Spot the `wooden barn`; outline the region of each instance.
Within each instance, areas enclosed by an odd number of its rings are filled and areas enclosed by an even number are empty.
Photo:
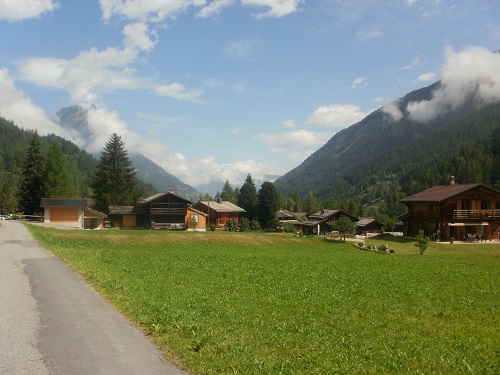
[[[111,226],[117,228],[144,228],[159,229],[184,230],[188,227],[186,223],[188,212],[188,208],[193,202],[176,194],[171,190],[168,192],[158,193],[143,200],[134,206],[109,206],[109,217],[111,221]]]
[[[332,231],[332,227],[335,221],[339,220],[342,217],[347,217],[354,222],[358,222],[358,217],[339,209],[337,210],[325,209],[318,212],[308,216],[307,220],[300,222],[300,228],[304,235],[318,235],[328,233]]]

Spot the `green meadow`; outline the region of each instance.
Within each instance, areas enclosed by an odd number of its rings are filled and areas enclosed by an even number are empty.
[[[29,225],[35,237],[48,249],[84,276],[104,297],[147,334],[163,351],[168,360],[195,374],[500,374],[500,326],[499,322],[500,248],[499,242],[473,245],[431,243],[423,256],[412,240],[389,237],[368,243],[387,244],[396,254],[382,254],[356,249],[352,243],[282,234],[208,232],[204,233],[149,231],[65,231]]]

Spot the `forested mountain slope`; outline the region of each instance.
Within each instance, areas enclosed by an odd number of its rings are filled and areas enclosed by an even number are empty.
[[[439,115],[430,121],[422,122],[413,120],[406,111],[408,104],[430,99],[433,91],[439,88],[440,82],[431,86],[412,92],[395,103],[402,116],[396,120],[383,109],[376,110],[360,122],[336,134],[321,148],[307,159],[299,166],[276,181],[276,187],[286,195],[296,191],[303,198],[311,191],[320,201],[333,196],[340,196],[366,204],[378,199],[385,199],[391,194],[397,193],[398,197],[405,196],[438,183],[446,183],[450,175],[455,175],[458,182],[481,182],[491,186],[498,184],[498,173],[493,167],[493,162],[498,156],[495,152],[494,143],[499,131],[500,107],[499,103],[481,107],[472,95],[460,105]]]

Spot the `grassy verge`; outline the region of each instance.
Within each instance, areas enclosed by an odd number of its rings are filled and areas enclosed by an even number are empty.
[[[30,231],[53,253],[73,266],[111,302],[158,343],[168,359],[197,374],[223,374],[448,373],[500,374],[500,338],[498,312],[500,251],[497,244],[472,246],[432,244],[422,257],[413,243],[398,239],[388,245],[397,252],[395,256],[372,253],[356,249],[350,244],[284,235],[131,231],[64,231],[31,226]]]

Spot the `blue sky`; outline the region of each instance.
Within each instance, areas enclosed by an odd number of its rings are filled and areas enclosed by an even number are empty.
[[[0,114],[22,127],[62,135],[91,152],[102,150],[109,136],[115,132],[122,136],[128,150],[141,152],[188,184],[197,187],[215,180],[241,186],[248,172],[255,179],[286,173],[323,145],[338,131],[361,120],[372,111],[383,106],[391,114],[391,103],[411,91],[448,77],[454,96],[469,87],[463,79],[494,80],[478,91],[493,90],[493,98],[499,98],[500,62],[491,52],[500,48],[500,1],[464,0],[352,0],[85,0],[0,0]],[[52,117],[59,109],[73,104],[98,106],[89,116],[92,138],[89,142],[59,128]],[[452,94],[443,92],[437,100],[445,101]],[[422,115],[431,113],[428,108],[415,108]]]

